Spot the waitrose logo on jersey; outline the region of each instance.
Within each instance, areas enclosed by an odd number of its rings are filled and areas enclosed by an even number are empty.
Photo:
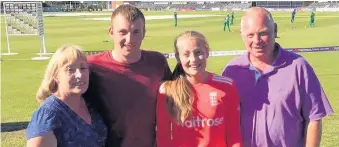
[[[183,127],[191,128],[195,128],[206,127],[206,126],[211,127],[221,125],[223,123],[224,117],[215,118],[209,119],[202,119],[198,116],[194,117],[190,118],[192,119],[186,120],[182,123],[177,124]]]

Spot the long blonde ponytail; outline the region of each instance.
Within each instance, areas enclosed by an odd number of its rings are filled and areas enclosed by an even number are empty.
[[[185,119],[192,114],[193,108],[193,106],[192,108],[193,102],[194,94],[192,86],[183,74],[178,73],[178,71],[183,71],[183,70],[180,64],[178,64],[173,73],[178,74],[173,81],[166,81],[164,84],[166,99],[166,103],[167,109],[171,116],[181,123],[184,122]]]

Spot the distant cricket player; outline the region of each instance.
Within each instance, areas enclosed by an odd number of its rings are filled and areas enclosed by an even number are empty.
[[[315,27],[315,15],[314,11],[312,11],[310,17],[310,22],[309,26],[312,28],[313,27]]]
[[[291,23],[294,23],[294,21],[296,13],[296,9],[294,9],[291,14]]]
[[[228,32],[230,32],[230,17],[228,13],[225,17],[224,22],[224,29],[223,29],[225,32],[227,26],[228,29]]]
[[[293,26],[292,27],[293,31],[295,28],[295,26],[293,25],[296,12],[296,9],[293,9],[291,16],[291,22]]]
[[[230,23],[230,25],[233,25],[234,23],[234,11],[232,11]]]
[[[274,23],[274,34],[275,38],[279,38],[278,35],[278,28],[277,23]]]
[[[175,24],[174,22],[174,27],[177,27],[177,12],[174,12],[174,18]]]

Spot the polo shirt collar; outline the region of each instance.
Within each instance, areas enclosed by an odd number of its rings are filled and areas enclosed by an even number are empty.
[[[282,48],[278,43],[275,43],[275,52],[277,52],[277,56],[273,64],[269,68],[265,70],[263,74],[265,74],[280,68],[284,66],[287,62],[285,59],[285,52],[288,52]],[[239,64],[241,67],[250,69],[251,65],[251,64],[248,57],[250,53],[246,52],[245,55],[242,56]]]

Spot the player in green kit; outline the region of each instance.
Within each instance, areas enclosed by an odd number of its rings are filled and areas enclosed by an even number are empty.
[[[174,22],[174,27],[177,27],[177,14],[178,13],[174,12],[174,18],[175,24]]]
[[[224,29],[223,29],[225,32],[227,26],[228,29],[228,32],[230,32],[230,17],[228,13],[225,17],[224,22]]]
[[[233,25],[234,23],[234,11],[232,11],[231,16],[230,25]]]
[[[309,26],[312,28],[313,27],[315,27],[315,22],[314,24],[315,20],[315,15],[314,11],[312,11],[310,17],[310,22]]]

